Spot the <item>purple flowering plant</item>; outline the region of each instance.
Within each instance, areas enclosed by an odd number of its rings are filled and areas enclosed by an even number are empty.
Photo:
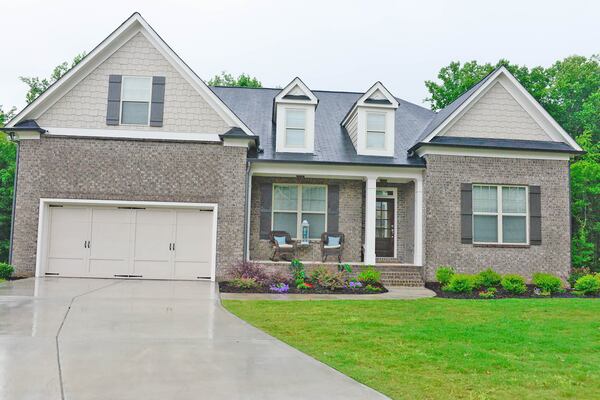
[[[360,288],[362,287],[362,283],[360,282],[354,281],[350,281],[348,285],[349,288],[354,289]]]
[[[275,284],[271,284],[270,286],[270,290],[274,292],[281,293],[287,293],[289,290],[289,285],[284,283],[279,283]]]

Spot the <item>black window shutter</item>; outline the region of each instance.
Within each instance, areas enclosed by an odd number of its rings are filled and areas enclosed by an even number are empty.
[[[468,183],[462,183],[461,186],[461,243],[466,244],[470,244],[473,242],[472,223],[472,184]]]
[[[268,239],[271,228],[272,194],[272,184],[268,183],[264,183],[260,185],[260,239]]]
[[[529,186],[529,208],[530,218],[529,225],[530,233],[529,231],[531,245],[541,245],[542,241],[541,226],[542,225],[541,218],[541,190],[540,186]]]
[[[150,126],[157,127],[162,127],[163,125],[164,104],[165,84],[165,77],[159,76],[154,76],[152,82],[152,92],[151,107],[150,122]]]
[[[337,232],[339,229],[339,185],[328,185],[327,208],[327,230],[330,232]]]
[[[120,121],[120,101],[121,89],[122,75],[109,75],[108,98],[107,108],[106,123],[108,125],[119,125]]]

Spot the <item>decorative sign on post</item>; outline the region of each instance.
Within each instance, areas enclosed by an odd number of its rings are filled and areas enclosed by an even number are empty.
[[[306,245],[310,244],[309,243],[309,224],[307,220],[303,220],[302,225],[302,239],[301,244]]]

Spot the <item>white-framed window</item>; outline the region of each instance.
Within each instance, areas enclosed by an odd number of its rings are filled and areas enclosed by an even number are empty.
[[[287,108],[285,111],[285,141],[286,147],[305,147],[306,133],[306,110],[297,108]]]
[[[477,185],[472,186],[473,228],[473,243],[516,244],[527,244],[529,240],[528,197],[528,188],[524,186],[492,185]]]
[[[132,76],[123,76],[121,90],[121,124],[126,125],[149,125],[151,100],[152,94],[152,77]]]
[[[307,220],[309,224],[309,239],[319,239],[322,233],[326,231],[327,227],[327,185],[301,184],[273,184],[272,219],[272,230],[277,231],[286,231],[295,239],[302,239],[302,221]]]
[[[381,112],[366,112],[366,145],[367,149],[385,149],[386,120],[386,114]]]

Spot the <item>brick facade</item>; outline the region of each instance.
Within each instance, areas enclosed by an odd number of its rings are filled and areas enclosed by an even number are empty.
[[[35,267],[39,198],[55,198],[218,203],[217,264],[217,277],[223,276],[231,265],[243,258],[244,230],[246,148],[239,147],[226,147],[220,144],[180,142],[145,141],[44,137],[39,140],[20,141],[19,161],[13,246],[13,261],[17,275],[33,275]]]
[[[530,278],[534,272],[549,272],[566,279],[570,271],[569,161],[551,160],[494,158],[426,155],[427,166],[424,190],[425,210],[425,275],[427,280],[432,281],[437,267],[441,265],[451,265],[461,272],[474,273],[490,266],[501,273],[518,273]],[[537,185],[541,186],[542,244],[523,248],[497,247],[481,247],[471,244],[461,244],[460,229],[460,183],[516,184],[529,185]]]

